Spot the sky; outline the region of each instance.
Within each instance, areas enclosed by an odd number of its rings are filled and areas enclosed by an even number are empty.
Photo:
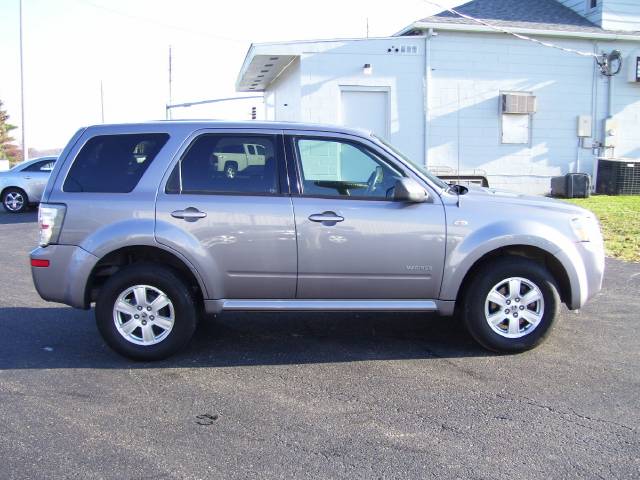
[[[168,50],[172,49],[172,103],[244,95],[235,91],[236,77],[251,43],[336,38],[356,38],[366,36],[368,19],[370,37],[389,36],[414,21],[437,12],[437,8],[422,0],[373,1],[369,0],[324,0],[317,2],[286,0],[254,0],[232,1],[199,0],[23,0],[23,46],[26,144],[32,149],[62,148],[77,129],[86,125],[101,123],[100,83],[103,89],[105,123],[128,122],[163,119],[168,98]],[[0,96],[13,124],[20,127],[19,24],[19,0],[0,0]],[[209,118],[248,119],[253,105],[261,106],[261,101],[250,100],[173,110],[173,118]],[[454,5],[464,2],[449,0],[438,0],[441,4]],[[19,145],[21,136],[20,129],[12,133]]]

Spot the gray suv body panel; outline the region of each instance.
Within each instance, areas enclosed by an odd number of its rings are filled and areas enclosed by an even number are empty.
[[[315,300],[326,300],[324,307],[330,309],[333,301],[360,308],[368,299],[375,310],[375,300],[401,302],[378,305],[425,310],[425,301],[431,301],[441,313],[451,313],[467,273],[487,254],[501,248],[516,245],[533,247],[554,257],[562,266],[570,282],[569,308],[579,308],[600,289],[604,265],[601,238],[589,245],[576,239],[569,223],[572,217],[589,215],[585,210],[564,203],[486,190],[471,190],[465,195],[458,196],[430,182],[422,173],[366,133],[346,128],[299,124],[247,122],[154,122],[130,125],[102,125],[79,130],[60,156],[45,191],[43,202],[66,204],[67,210],[58,244],[33,250],[32,259],[51,259],[50,269],[32,268],[35,285],[43,298],[87,308],[89,278],[95,264],[109,253],[132,246],[160,248],[180,259],[198,281],[207,308],[212,311],[227,308],[272,309],[279,304],[260,300],[283,300],[282,308],[294,308],[298,299],[301,309],[320,308]],[[408,204],[357,199],[332,199],[305,197],[284,191],[277,195],[178,195],[165,193],[164,185],[175,164],[193,139],[202,133],[222,131],[347,138],[367,146],[421,184],[430,196],[427,203]],[[83,145],[96,134],[167,133],[171,136],[130,194],[64,192],[63,187],[69,168]],[[172,217],[172,212],[193,207],[208,215],[192,223]],[[309,222],[309,216],[328,211],[346,219],[336,225]],[[296,182],[295,160],[287,149],[286,162],[290,182]]]

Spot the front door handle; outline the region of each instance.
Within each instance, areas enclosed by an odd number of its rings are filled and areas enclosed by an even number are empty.
[[[194,222],[198,220],[207,216],[207,214],[193,207],[189,207],[183,210],[178,210],[171,212],[171,216],[175,218],[183,219],[189,222]]]
[[[331,223],[342,222],[344,219],[344,217],[337,215],[335,212],[328,211],[318,214],[313,214],[308,217],[310,221],[317,222],[326,223],[324,222]]]

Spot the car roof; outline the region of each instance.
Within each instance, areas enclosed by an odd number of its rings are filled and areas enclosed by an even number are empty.
[[[304,130],[323,131],[335,133],[341,133],[367,137],[372,135],[369,130],[326,124],[299,122],[273,121],[240,121],[218,120],[156,120],[156,121],[129,123],[107,124],[99,124],[90,126],[89,128],[98,130],[107,129],[111,127],[125,127],[129,126],[133,129],[138,130],[145,127],[156,126],[161,126],[168,127],[173,126],[195,130],[210,128],[266,129],[277,130]]]

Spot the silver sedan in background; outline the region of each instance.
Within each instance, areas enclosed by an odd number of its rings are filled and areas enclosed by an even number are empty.
[[[10,213],[18,213],[26,211],[30,204],[36,204],[40,202],[43,192],[55,163],[58,157],[53,156],[49,157],[42,157],[26,161],[19,164],[5,172],[0,172],[0,188],[2,203],[6,211]]]

